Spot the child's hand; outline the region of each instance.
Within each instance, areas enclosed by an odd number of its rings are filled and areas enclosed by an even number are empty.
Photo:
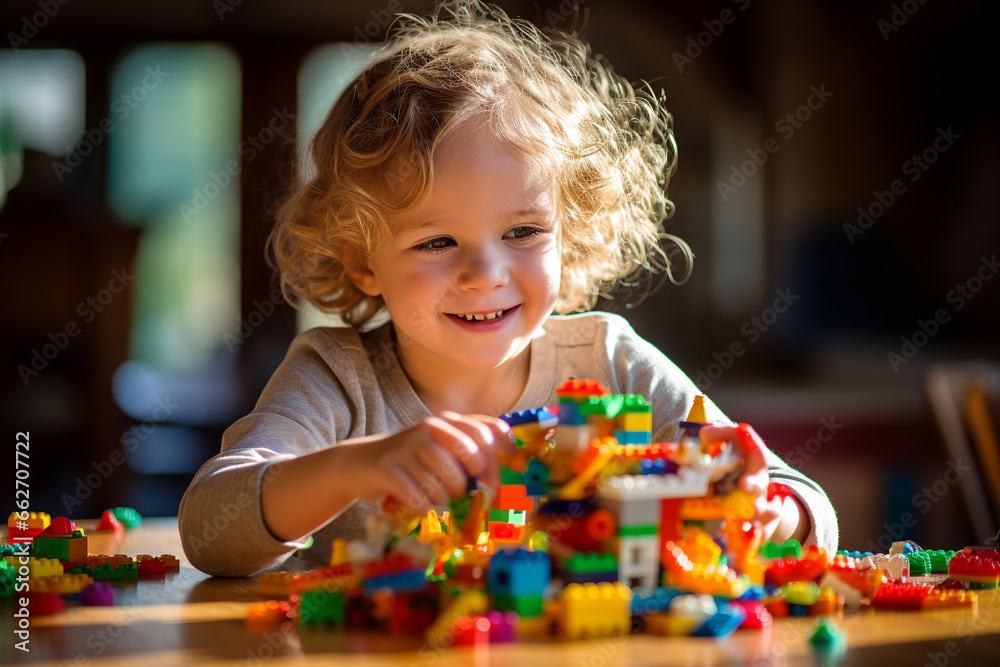
[[[769,475],[763,452],[765,445],[758,433],[747,423],[738,426],[708,425],[701,428],[698,435],[705,446],[723,442],[734,442],[743,453],[745,469],[737,483],[738,488],[756,496],[754,503],[756,514],[755,520],[760,523],[764,539],[782,543],[793,537],[802,541],[809,534],[809,517],[798,500],[793,494],[772,494],[768,498]]]
[[[426,418],[414,426],[389,436],[383,436],[344,446],[344,479],[355,489],[354,497],[370,499],[389,494],[414,511],[423,514],[433,507],[446,504],[449,498],[458,498],[467,494],[469,477],[483,477],[485,483],[493,488],[500,488],[499,453],[501,448],[512,454],[514,447],[511,429],[507,423],[497,418],[481,415],[463,415],[444,411],[440,415]]]

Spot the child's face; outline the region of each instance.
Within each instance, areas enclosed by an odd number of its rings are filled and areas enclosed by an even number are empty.
[[[558,297],[560,272],[559,232],[552,179],[515,149],[497,141],[484,129],[458,130],[443,142],[436,155],[434,185],[424,205],[392,223],[394,239],[353,275],[356,285],[369,295],[382,294],[401,343],[401,361],[408,372],[438,368],[445,373],[459,367],[482,369],[497,368],[526,350],[531,337],[553,310]],[[504,311],[497,319],[470,322],[459,315],[486,315]]]

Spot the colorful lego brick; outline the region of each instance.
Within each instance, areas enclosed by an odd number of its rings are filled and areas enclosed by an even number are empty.
[[[299,595],[299,623],[303,626],[319,626],[332,625],[343,628],[345,624],[345,596],[343,591],[322,589],[307,591]]]
[[[652,592],[644,587],[637,587],[633,589],[632,610],[632,615],[646,615],[659,612],[666,612],[674,598],[682,594],[681,592],[671,588],[657,587]]]
[[[956,553],[955,551],[937,550],[920,550],[906,554],[909,564],[910,576],[920,576],[930,574],[946,574],[948,571],[948,566],[951,559]]]
[[[789,604],[793,604],[807,606],[814,604],[819,598],[820,590],[819,586],[813,582],[797,581],[793,581],[784,585],[781,589],[781,593],[785,599]]]
[[[8,519],[7,544],[31,543],[35,537],[49,526],[51,518],[46,512],[12,512]]]
[[[126,563],[116,566],[109,564],[100,565],[94,568],[93,577],[95,581],[124,580],[138,580],[138,566],[134,563]]]
[[[742,629],[762,629],[771,627],[772,623],[772,619],[771,615],[767,610],[762,600],[758,599],[737,599],[730,602],[730,606],[738,606],[744,611],[745,617],[739,628]]]
[[[652,416],[650,412],[642,413],[634,412],[630,413],[625,412],[618,414],[617,421],[618,428],[623,431],[641,431],[650,432],[652,429]]]
[[[253,632],[262,632],[274,629],[279,626],[288,619],[292,609],[288,601],[269,600],[269,601],[255,604],[249,609],[245,622],[247,629]]]
[[[956,554],[951,558],[948,567],[949,578],[963,582],[970,587],[985,588],[996,588],[1000,579],[1000,555],[993,549],[972,550],[968,548]]]
[[[750,584],[748,580],[724,565],[717,565],[694,563],[681,548],[669,541],[661,556],[661,561],[664,567],[663,582],[665,586],[676,588],[683,591],[729,598],[737,598],[745,592]]]
[[[291,572],[278,571],[265,573],[258,578],[258,586],[260,594],[269,597],[289,597],[293,591],[293,585],[298,578],[300,574]]]
[[[117,538],[123,537],[125,529],[124,525],[122,524],[111,510],[105,510],[102,514],[101,518],[94,532],[113,532]]]
[[[513,510],[523,512],[530,512],[534,506],[534,500],[526,492],[526,485],[522,484],[515,485],[502,485],[499,490],[494,506],[498,509],[507,510]]]
[[[555,427],[558,423],[558,418],[546,407],[532,409],[501,416],[512,428],[528,425],[539,425],[545,428]]]
[[[583,380],[572,379],[562,382],[556,389],[556,396],[560,399],[566,398],[575,399],[582,399],[592,396],[602,396],[610,393],[604,385],[596,380],[585,379]]]
[[[364,583],[366,593],[369,597],[376,591],[388,589],[398,593],[418,592],[427,587],[427,580],[423,569],[419,569],[408,570],[383,574],[371,577],[365,578]]]
[[[595,552],[589,553],[578,552],[574,554],[569,558],[563,561],[562,565],[565,572],[580,574],[612,572],[617,573],[618,567],[618,560],[616,556],[612,554],[600,553]]]
[[[518,544],[523,541],[524,527],[519,525],[500,522],[488,522],[488,530],[490,540],[496,543]]]
[[[140,526],[143,518],[135,509],[127,507],[115,507],[110,510],[118,520],[124,526],[126,530],[132,530]]]
[[[494,610],[486,613],[485,616],[490,623],[489,641],[491,644],[506,643],[516,641],[518,635],[519,615],[513,612],[502,612]]]
[[[975,592],[963,590],[951,590],[935,588],[923,600],[922,608],[926,609],[935,608],[968,608],[975,612],[978,607],[978,596]]]
[[[63,566],[58,559],[50,558],[42,558],[28,557],[27,567],[29,571],[28,575],[31,579],[64,574],[64,570]],[[7,557],[6,561],[16,569],[21,566],[20,557]]]
[[[470,590],[463,592],[446,604],[437,618],[425,633],[425,638],[431,647],[448,646],[453,640],[452,628],[459,617],[483,615],[488,609],[488,601],[485,593],[479,590]]]
[[[543,495],[547,493],[550,479],[550,473],[548,468],[539,461],[531,461],[527,466],[526,470],[522,477],[526,490],[527,495],[532,496]]]
[[[739,627],[746,618],[746,612],[739,606],[726,605],[718,609],[717,613],[710,618],[692,632],[690,636],[722,638],[727,637]]]
[[[863,596],[871,598],[882,584],[885,578],[884,574],[880,568],[870,568],[866,570],[858,568],[860,561],[851,557],[837,556],[830,565],[823,580],[823,586],[832,588],[845,595],[845,601],[848,606],[856,606],[848,592],[837,586],[831,581],[827,581],[831,577],[835,578],[857,591]]]
[[[872,604],[877,608],[906,609],[918,609],[922,607],[924,599],[931,593],[933,586],[928,584],[921,584],[886,581],[879,588],[872,599]]]
[[[543,613],[544,605],[543,597],[541,594],[533,595],[511,596],[494,594],[493,599],[493,608],[502,612],[515,612],[522,618],[526,618],[538,616]]]
[[[780,545],[768,540],[763,542],[759,550],[759,558],[767,560],[780,559],[789,557],[799,559],[802,557],[802,550],[800,542],[794,539],[791,539]]]
[[[453,629],[454,639],[453,646],[487,646],[490,642],[490,634],[491,624],[488,618],[484,616],[476,616],[474,617],[461,617],[457,620]]]
[[[137,576],[141,578],[164,577],[166,573],[166,565],[158,559],[148,558],[137,562]]]
[[[613,433],[615,438],[620,444],[629,445],[651,444],[651,431],[624,431],[616,428]]]
[[[820,588],[820,592],[816,601],[809,608],[809,615],[819,615],[838,614],[843,611],[845,604],[845,596],[830,588]]]
[[[629,635],[631,624],[631,604],[632,592],[625,584],[618,582],[595,584],[571,584],[564,589],[561,598],[563,605],[558,620],[559,633],[568,638],[609,636],[615,634]]]
[[[565,424],[561,424],[557,430],[555,440],[554,439],[556,449],[575,453],[585,451],[596,436],[596,431],[586,424],[581,425]]]
[[[581,413],[579,404],[572,400],[560,401],[558,411],[559,431],[572,426],[582,426],[587,423],[585,415]]]
[[[110,583],[102,582],[93,582],[84,587],[81,591],[81,604],[84,606],[113,606],[114,602],[114,590]]]
[[[28,609],[31,617],[37,617],[56,614],[62,612],[65,608],[65,602],[58,593],[51,592],[47,593],[39,592],[31,592],[27,595],[29,600]]]
[[[818,619],[813,631],[810,635],[809,642],[814,649],[821,653],[836,653],[842,650],[846,643],[843,634],[832,621],[824,618]]]
[[[8,597],[13,595],[16,584],[17,574],[15,568],[13,567],[4,560],[0,560],[0,597]]]
[[[793,581],[810,581],[818,579],[826,570],[829,563],[825,549],[819,548],[814,544],[804,551],[802,558],[787,557],[774,560],[767,564],[765,572],[765,579],[767,583],[780,586]]]
[[[75,561],[88,557],[88,538],[77,530],[74,536],[50,535],[40,534],[35,537],[32,546],[32,553],[38,558],[53,558],[63,561]]]
[[[511,597],[518,597],[528,595],[540,595],[549,584],[551,573],[551,562],[548,553],[530,551],[523,549],[501,549],[492,557],[487,577],[487,586],[489,591],[496,595]]]
[[[40,592],[52,592],[62,595],[71,595],[79,592],[86,586],[94,582],[93,578],[84,574],[63,574],[61,575],[53,575],[37,578],[33,578],[29,580],[29,590]]]

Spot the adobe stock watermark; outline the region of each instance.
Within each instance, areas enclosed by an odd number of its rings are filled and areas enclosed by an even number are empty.
[[[898,373],[900,368],[914,358],[940,331],[943,325],[951,321],[951,313],[948,308],[938,308],[928,320],[918,319],[916,329],[908,336],[900,336],[901,344],[898,352],[890,350],[887,354],[887,360],[894,373]],[[1000,269],[995,253],[989,258],[983,256],[975,273],[963,282],[957,283],[945,296],[946,303],[954,305],[954,312],[961,311],[983,288],[985,284],[993,279]]]
[[[879,29],[884,41],[888,41],[891,35],[899,30],[928,0],[904,0],[903,2],[891,5],[891,11],[887,19],[880,18],[876,23],[876,27]]]
[[[748,346],[758,341],[778,319],[779,315],[785,313],[799,299],[801,295],[793,294],[790,287],[776,290],[776,295],[771,306],[765,309],[761,313],[750,318],[742,325],[740,331],[746,340],[746,344],[740,339],[734,340],[722,353],[716,352],[712,354],[714,361],[704,369],[697,369],[694,381],[701,391],[707,392],[716,381],[735,364],[735,359],[746,353]]]
[[[768,137],[763,143],[761,148],[747,149],[746,153],[750,158],[737,165],[731,165],[729,178],[725,181],[720,180],[715,184],[723,202],[727,201],[729,196],[735,193],[768,161],[769,157],[780,150],[782,144],[774,137]],[[789,141],[800,128],[813,117],[813,113],[821,109],[835,93],[826,89],[824,84],[810,86],[809,93],[804,103],[775,122],[774,127],[784,141]]]
[[[832,441],[839,431],[843,429],[844,425],[837,422],[833,415],[828,418],[820,418],[820,426],[814,436],[809,438],[803,443],[786,453],[784,460],[792,467],[801,470],[805,464],[813,459],[822,449],[824,445]]]
[[[234,333],[225,332],[222,339],[230,353],[234,352],[285,302],[284,295],[279,287],[274,287],[267,298],[262,301],[253,300],[253,310],[244,317],[241,317]]]
[[[186,224],[200,215],[241,172],[245,165],[253,161],[261,151],[277,137],[289,130],[295,118],[294,114],[288,111],[286,106],[279,110],[274,107],[272,116],[267,125],[254,134],[247,137],[238,145],[238,155],[244,158],[242,164],[239,159],[231,159],[222,170],[209,172],[208,179],[201,188],[193,188],[193,196],[190,203],[180,203],[178,208]]]
[[[64,177],[77,167],[102,144],[106,136],[114,132],[117,126],[115,121],[122,122],[147,98],[148,94],[154,90],[171,74],[162,70],[159,64],[154,67],[148,65],[145,69],[146,75],[130,90],[117,97],[109,106],[115,117],[105,117],[94,128],[88,129],[74,147],[67,146],[68,153],[63,161],[53,161],[52,166],[57,179],[61,183]]]
[[[56,358],[70,343],[71,339],[79,335],[83,330],[81,324],[72,318],[61,329],[48,334],[49,342],[32,349],[29,362],[18,364],[16,369],[23,384],[26,388],[31,381],[47,368],[50,362]],[[97,292],[94,296],[86,298],[77,305],[75,311],[82,319],[82,324],[87,325],[93,322],[97,317],[114,299],[117,295],[123,292],[135,276],[128,273],[125,267],[112,271],[112,277],[106,287]]]
[[[63,6],[69,4],[70,0],[38,0],[36,6],[40,9],[29,16],[25,14],[22,18],[19,32],[8,32],[7,37],[11,47],[15,54],[21,48],[27,45],[29,41],[38,35],[39,31],[47,25],[49,21],[57,15]]]
[[[84,477],[77,477],[73,496],[64,492],[60,499],[67,513],[71,514],[74,507],[81,505],[126,461],[126,454],[133,452],[153,434],[162,423],[166,421],[181,406],[171,402],[170,396],[156,400],[150,417],[131,427],[123,433],[120,439],[120,449],[113,450],[105,460],[91,462],[93,470]]]
[[[677,50],[672,53],[672,58],[679,73],[683,73],[685,66],[691,64],[723,34],[725,27],[735,22],[737,15],[731,8],[724,8],[717,18],[701,21],[705,29],[694,36],[688,36],[683,53]],[[740,12],[744,11],[751,5],[751,0],[731,0]]]
[[[874,553],[888,553],[893,542],[906,539],[907,530],[916,526],[919,518],[927,514],[935,504],[948,493],[950,489],[974,468],[957,458],[948,461],[947,468],[941,477],[928,486],[925,486],[911,498],[911,504],[917,513],[908,511],[902,513],[897,521],[882,524],[885,531],[876,541],[869,539],[866,549]]]
[[[864,207],[858,206],[858,217],[855,224],[845,223],[843,228],[849,242],[853,245],[857,236],[864,234],[907,190],[907,186],[902,179],[894,179],[886,191],[873,191],[874,200]],[[902,174],[909,177],[909,182],[914,184],[939,159],[940,155],[949,149],[961,135],[953,131],[951,125],[947,129],[937,128],[937,135],[930,145],[918,154],[913,155],[901,165]]]

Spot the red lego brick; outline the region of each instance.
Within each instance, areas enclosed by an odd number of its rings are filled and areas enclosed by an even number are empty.
[[[781,587],[790,582],[799,581],[811,581],[820,577],[826,570],[829,563],[825,549],[819,548],[815,545],[811,545],[805,550],[801,559],[791,556],[770,561],[766,566],[765,575],[766,583]]]
[[[371,577],[399,572],[413,569],[413,562],[411,557],[404,553],[400,552],[389,552],[380,560],[369,563],[365,566],[362,577],[366,579]]]
[[[603,396],[611,393],[599,381],[586,379],[582,380],[570,379],[559,385],[556,389],[556,397],[583,398],[594,396]]]
[[[526,495],[526,485],[520,484],[516,485],[501,485],[495,504],[496,509],[523,511],[530,512],[533,508],[533,498]]]
[[[878,608],[907,609],[921,609],[924,601],[933,589],[933,585],[927,584],[905,583],[893,580],[884,582],[879,588],[872,599],[873,605]]]
[[[166,565],[158,559],[150,558],[138,561],[137,569],[139,577],[150,577],[165,576],[166,570]]]

